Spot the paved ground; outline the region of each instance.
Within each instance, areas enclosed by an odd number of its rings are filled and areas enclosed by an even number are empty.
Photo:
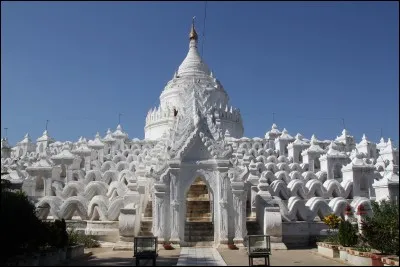
[[[211,266],[220,265],[248,266],[248,258],[244,249],[236,250],[230,250],[226,248],[213,249],[209,248],[180,248],[173,250],[159,250],[159,255],[156,262],[158,266],[178,266],[188,265]],[[348,266],[340,260],[334,260],[326,258],[318,254],[316,249],[298,249],[296,250],[273,250],[270,258],[271,266]],[[132,251],[112,251],[112,248],[97,248],[93,249],[85,250],[85,253],[92,253],[92,255],[83,258],[69,263],[69,266],[131,266],[135,266]],[[254,259],[254,265],[264,265],[264,259]],[[151,266],[152,261],[142,260],[140,266]],[[197,259],[195,256],[197,253]]]
[[[67,266],[132,266],[136,266],[135,261],[133,257],[133,251],[113,251],[112,248],[96,248],[92,249],[85,249],[85,254],[92,253],[92,255],[84,257],[81,259],[70,262]],[[159,251],[159,256],[158,256],[156,264],[160,266],[175,266],[178,261],[180,253],[180,249],[170,250],[163,250],[165,249]],[[152,266],[152,260],[141,260],[140,265],[143,266]]]
[[[270,259],[270,265],[273,266],[347,266],[349,265],[339,260],[335,260],[324,257],[317,253],[317,249],[298,249],[294,250],[273,250]],[[249,262],[244,248],[237,250],[230,250],[227,248],[220,248],[218,250],[223,258],[227,265],[242,266],[249,266]],[[264,259],[262,258],[252,260],[255,265],[264,265]]]
[[[214,248],[191,248],[185,247],[181,249],[181,253],[177,265],[180,266],[225,266],[227,265],[223,259],[218,251]]]

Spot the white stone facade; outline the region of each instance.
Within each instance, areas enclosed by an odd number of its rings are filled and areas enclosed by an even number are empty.
[[[389,140],[376,145],[364,138],[358,146],[346,130],[334,140],[320,141],[313,135],[309,141],[298,134],[293,138],[286,129],[280,131],[275,123],[263,138],[243,138],[243,127],[240,111],[230,106],[228,96],[222,85],[199,56],[197,49],[197,33],[192,25],[189,44],[189,52],[174,76],[161,93],[159,107],[150,110],[146,118],[144,140],[130,139],[119,124],[114,132],[109,129],[103,139],[98,133],[92,141],[81,137],[78,142],[57,142],[50,137],[47,131],[33,145],[28,135],[12,149],[4,137],[1,143],[1,170],[9,173],[5,177],[21,188],[37,203],[39,218],[63,218],[106,241],[116,242],[116,248],[129,247],[133,237],[144,232],[144,226],[148,225],[150,233],[158,237],[160,241],[170,241],[181,246],[190,245],[187,219],[189,206],[188,193],[197,178],[203,182],[208,194],[212,245],[231,243],[242,244],[247,234],[252,233],[251,224],[258,224],[259,232],[271,235],[275,244],[307,243],[312,236],[317,236],[323,226],[320,222],[323,216],[333,213],[343,217],[346,206],[350,205],[355,211],[360,203],[368,208],[370,199],[398,198],[398,151]],[[397,184],[397,197],[394,192]]]

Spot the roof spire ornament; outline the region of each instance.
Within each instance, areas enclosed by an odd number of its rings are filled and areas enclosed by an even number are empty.
[[[367,139],[365,133],[364,133],[362,137],[362,141],[367,141]]]
[[[195,19],[195,15],[192,20],[192,25],[191,30],[189,35],[189,39],[192,40],[193,40],[197,41],[198,39],[198,35],[195,29],[194,23]]]

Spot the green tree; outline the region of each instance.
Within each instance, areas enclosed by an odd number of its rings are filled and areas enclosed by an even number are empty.
[[[362,221],[361,227],[362,231],[361,239],[374,249],[379,251],[384,254],[392,254],[399,255],[399,208],[398,204],[392,201],[381,201],[380,203],[374,202],[370,203],[372,204],[373,216],[369,217]]]
[[[13,256],[23,253],[35,251],[39,246],[44,245],[45,241],[43,237],[45,232],[42,222],[37,218],[35,206],[30,202],[25,194],[19,191],[15,192],[8,190],[8,183],[2,180],[1,197],[1,232],[2,242],[7,245],[2,247],[1,259],[2,263]]]

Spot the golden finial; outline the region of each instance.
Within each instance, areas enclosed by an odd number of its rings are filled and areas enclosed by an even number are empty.
[[[198,40],[198,36],[194,26],[195,15],[192,20],[192,25],[191,30],[189,35],[189,39],[191,40],[193,39],[197,41]]]

